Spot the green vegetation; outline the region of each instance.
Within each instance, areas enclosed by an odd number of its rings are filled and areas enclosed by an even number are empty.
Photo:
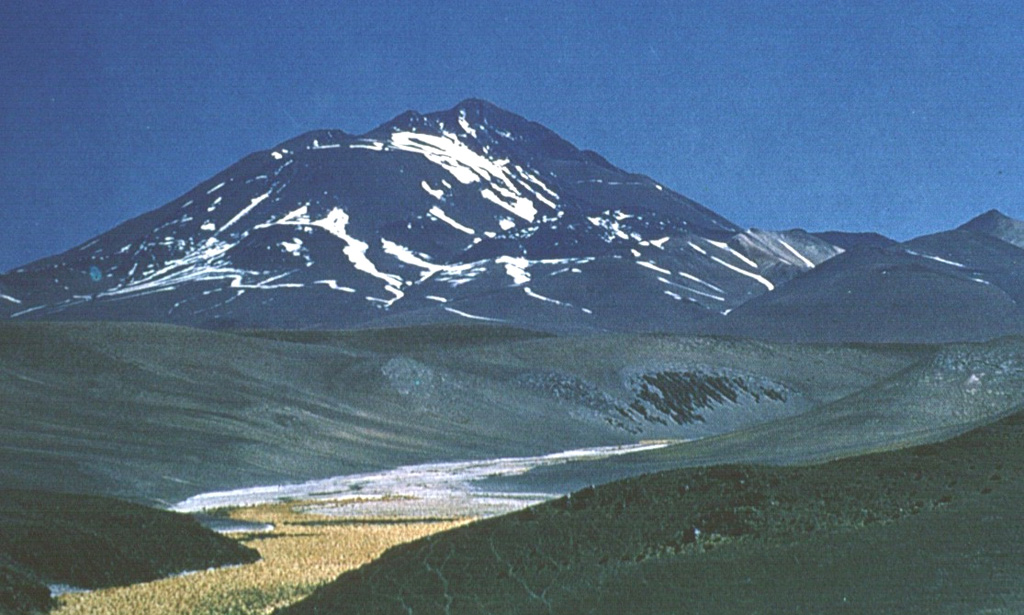
[[[48,588],[34,579],[31,575],[21,572],[10,565],[0,560],[0,614],[41,613],[51,609],[55,603]]]
[[[203,528],[190,517],[102,497],[62,494],[33,491],[0,490],[0,613],[30,613],[45,610],[53,606],[47,584],[92,589],[147,581],[182,572],[256,561],[259,557],[257,552]]]
[[[461,521],[447,521],[407,523],[343,522],[298,511],[310,503],[300,501],[295,503],[262,505],[237,509],[222,509],[220,513],[238,521],[273,525],[273,530],[239,537],[240,541],[259,550],[262,558],[257,565],[228,567],[102,591],[61,596],[56,615],[266,615],[276,607],[291,604],[307,596],[317,587],[335,578],[340,574],[376,559],[386,548],[460,525]]]
[[[946,442],[802,467],[726,466],[674,470],[587,489],[519,513],[482,522],[390,550],[376,562],[344,576],[282,614],[332,613],[906,613],[1019,612],[1024,605],[1024,535],[1019,513],[1024,497],[1024,414],[1017,414]]]

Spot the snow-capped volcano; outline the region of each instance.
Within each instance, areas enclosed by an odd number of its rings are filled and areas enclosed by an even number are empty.
[[[410,111],[360,137],[333,130],[311,132],[246,158],[177,199],[61,255],[36,262],[0,277],[1,307],[12,318],[137,319],[207,326],[322,328],[370,324],[479,319],[551,329],[684,329],[698,319],[723,313],[842,250],[806,233],[745,232],[719,215],[647,178],[620,170],[593,152],[581,151],[546,128],[482,101],[469,99],[450,110],[424,115]]]

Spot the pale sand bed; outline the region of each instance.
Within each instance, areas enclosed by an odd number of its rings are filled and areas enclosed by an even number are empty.
[[[437,521],[361,522],[298,512],[310,502],[268,504],[231,510],[230,515],[234,518],[275,524],[274,531],[249,537],[243,542],[259,551],[263,559],[255,564],[200,572],[138,585],[63,596],[55,615],[124,615],[176,615],[244,615],[269,613],[275,608],[297,601],[340,574],[376,559],[389,547],[461,525],[469,521]]]

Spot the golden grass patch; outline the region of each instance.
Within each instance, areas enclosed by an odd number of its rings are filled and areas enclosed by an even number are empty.
[[[253,564],[199,572],[137,585],[62,596],[54,615],[177,615],[249,615],[270,613],[274,609],[300,600],[319,586],[348,571],[374,560],[390,547],[464,524],[469,520],[416,522],[354,521],[298,512],[307,502],[292,502],[229,510],[228,515],[235,519],[275,524],[272,532],[245,536],[242,542],[260,551],[263,560]]]

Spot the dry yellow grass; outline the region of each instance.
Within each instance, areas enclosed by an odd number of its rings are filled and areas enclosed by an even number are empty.
[[[232,518],[274,524],[275,531],[249,537],[242,542],[260,551],[263,559],[255,564],[200,572],[138,585],[63,596],[55,615],[243,615],[266,614],[277,608],[297,601],[340,574],[376,559],[389,547],[461,525],[469,521],[413,522],[356,522],[298,512],[304,503],[266,505],[229,511]]]

